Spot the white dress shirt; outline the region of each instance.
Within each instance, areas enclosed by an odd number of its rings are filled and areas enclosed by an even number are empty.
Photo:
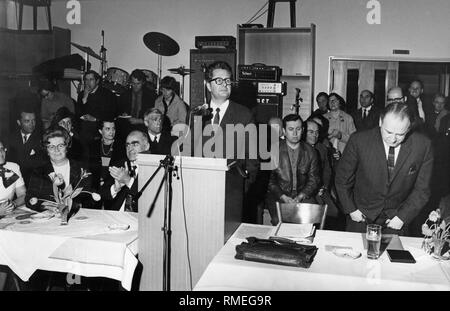
[[[217,104],[211,100],[210,105],[210,109],[211,107],[213,115],[211,121],[212,123],[217,112],[216,111],[217,107],[218,108],[220,109],[219,116],[219,124],[220,124],[227,109],[229,105],[229,100],[227,100],[223,103],[220,105]]]

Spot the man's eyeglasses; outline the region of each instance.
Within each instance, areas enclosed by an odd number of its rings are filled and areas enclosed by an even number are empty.
[[[225,81],[226,85],[231,85],[233,83],[231,79],[229,78],[224,78],[226,79],[222,78],[218,77],[219,78],[215,78],[208,81],[210,82],[214,81],[217,85],[222,85]]]
[[[138,141],[127,142],[126,144],[126,147],[127,149],[132,146],[134,148],[138,147],[140,146],[140,142]]]
[[[65,149],[67,145],[65,144],[59,144],[57,145],[47,145],[47,150],[52,151],[50,152],[54,152],[57,148],[58,151]]]

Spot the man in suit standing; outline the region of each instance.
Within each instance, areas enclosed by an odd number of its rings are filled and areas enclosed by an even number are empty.
[[[77,103],[75,107],[76,117],[79,118],[80,126],[79,134],[81,140],[85,145],[85,150],[88,151],[90,144],[99,134],[97,130],[97,121],[102,120],[112,120],[117,116],[116,97],[112,92],[100,85],[101,76],[96,72],[91,70],[84,73],[84,90],[78,96]]]
[[[135,162],[137,157],[137,154],[149,150],[149,143],[147,135],[143,132],[135,130],[135,131],[130,132],[126,139],[126,150],[127,158],[111,164],[109,168],[110,176],[101,187],[101,195],[103,200],[105,200],[104,205],[105,209],[137,212],[138,208],[137,203],[134,198],[138,191],[138,181],[137,177],[139,168]]]
[[[143,119],[146,111],[151,108],[154,107],[157,96],[156,92],[152,89],[145,86],[146,77],[143,71],[136,68],[130,75],[130,81],[131,87],[123,94],[119,98],[118,112],[119,116],[117,120],[117,138],[123,141],[125,140],[129,132],[137,129],[142,131],[146,130]]]
[[[430,140],[421,134],[410,130],[411,126],[410,110],[408,105],[399,102],[387,105],[381,115],[379,128],[357,133],[351,137],[337,168],[336,178],[335,182],[338,195],[347,218],[347,231],[360,232],[365,232],[367,224],[374,223],[381,225],[384,233],[393,233],[401,235],[408,235],[408,225],[426,204],[430,196],[430,190],[429,185],[432,171],[433,161],[432,149]]]
[[[225,158],[234,163],[231,170],[227,174],[226,182],[227,198],[230,202],[234,200],[236,204],[242,204],[242,195],[246,193],[255,180],[259,167],[259,162],[256,154],[250,157],[250,150],[257,150],[257,137],[249,138],[251,133],[245,129],[254,128],[254,136],[257,133],[250,110],[246,107],[230,100],[232,80],[232,70],[228,63],[222,61],[218,61],[208,65],[205,76],[206,85],[211,97],[209,108],[212,113],[207,117],[203,117],[201,129],[205,128],[202,133],[196,133],[196,121],[194,116],[193,125],[195,156],[199,156],[219,158]],[[256,207],[253,203],[246,201],[250,197],[244,199],[244,212],[248,213],[242,217],[249,222],[255,222],[257,213]]]
[[[357,131],[361,131],[377,127],[379,123],[380,109],[374,105],[374,95],[371,91],[367,90],[363,90],[360,95],[360,102],[361,108],[352,113],[352,115],[355,125]]]
[[[423,94],[424,90],[422,81],[418,80],[413,80],[410,84],[408,91],[408,96],[407,94],[406,102],[410,108],[412,113],[414,117],[413,125],[413,129],[415,129],[425,134],[425,123],[427,120],[427,115],[430,113],[431,107],[423,101]]]
[[[150,141],[150,148],[149,153],[154,154],[166,155],[171,154],[171,149],[173,142],[178,138],[173,136],[168,132],[163,130],[163,124],[164,116],[162,112],[157,108],[151,108],[144,113],[144,123],[147,128],[148,133]]]
[[[9,140],[7,160],[16,163],[20,166],[21,170],[26,186],[28,186],[29,179],[33,170],[44,163],[44,155],[41,144],[41,134],[36,127],[36,116],[35,112],[25,106],[20,106],[18,117],[16,121],[18,126],[16,130],[11,133]]]

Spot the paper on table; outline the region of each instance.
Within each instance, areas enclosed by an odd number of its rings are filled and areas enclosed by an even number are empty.
[[[246,226],[241,226],[237,231],[234,236],[235,238],[240,239],[245,239],[248,237],[255,237],[263,239],[267,239],[273,233],[276,228],[277,227],[263,227],[260,225],[254,225],[246,224]]]
[[[275,234],[275,236],[288,238],[306,238],[312,236],[314,233],[314,228],[313,224],[300,224],[284,223],[280,223],[277,230]]]

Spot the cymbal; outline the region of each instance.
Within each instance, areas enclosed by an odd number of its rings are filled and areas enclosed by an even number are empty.
[[[168,36],[162,33],[156,32],[150,32],[145,34],[143,38],[144,43],[150,50],[159,55],[166,56],[171,56],[176,55],[179,51],[179,47],[178,43]]]
[[[177,68],[171,68],[167,70],[172,73],[181,75],[182,76],[188,75],[192,73],[195,73],[195,70],[190,69],[183,67],[185,66],[181,66]]]
[[[102,60],[100,56],[94,52],[91,48],[86,46],[82,46],[78,44],[71,42],[72,45],[91,56],[99,60]]]

